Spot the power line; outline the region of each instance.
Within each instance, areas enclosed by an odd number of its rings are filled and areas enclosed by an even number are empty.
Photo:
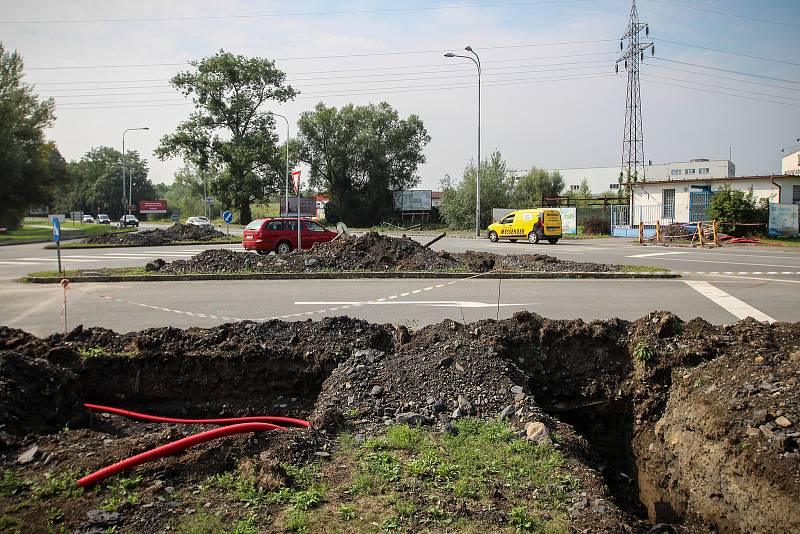
[[[61,24],[151,22],[221,20],[313,16],[350,15],[415,12],[426,11],[472,9],[500,7],[527,7],[539,5],[576,3],[589,1],[587,0],[538,0],[536,1],[514,2],[501,2],[477,4],[448,5],[407,8],[368,9],[356,10],[340,10],[304,12],[270,13],[234,15],[188,16],[164,17],[118,18],[74,19],[25,20],[9,21],[0,21],[0,24]]]
[[[800,84],[800,81],[791,80],[780,78],[748,73],[740,71],[719,68],[711,66],[675,60],[666,59],[666,58],[655,57],[654,59],[660,61],[665,61],[685,65],[698,67],[723,72],[725,72],[754,77],[789,83],[796,84]]]
[[[694,87],[687,86],[665,82],[661,82],[653,80],[648,80],[652,83],[682,88],[697,91],[705,92],[720,95],[728,96],[756,101],[767,102],[787,106],[800,107],[800,104],[795,104],[759,98],[716,91]]]
[[[707,73],[673,67],[662,65],[649,64],[648,68],[666,69],[667,70],[693,74],[708,77],[712,77],[716,79],[721,79],[754,85],[781,89],[788,91],[800,91],[800,88],[789,87],[762,82],[737,78],[729,77],[714,73]]]
[[[704,46],[674,41],[656,37],[655,40],[657,41],[689,47],[700,49],[743,57],[760,60],[773,62],[795,66],[800,66],[800,63],[777,59],[751,55],[743,53],[718,49]]]
[[[442,49],[417,50],[361,53],[339,54],[333,55],[274,58],[273,61],[314,60],[321,59],[327,59],[373,57],[437,53],[443,53],[448,50]],[[26,67],[27,70],[59,70],[82,69],[113,68],[131,68],[173,66],[189,66],[189,61],[178,63],[160,63],[89,65],[81,65],[46,67]],[[509,45],[481,46],[482,50],[520,48],[590,44],[605,42],[614,42],[618,39],[599,39],[595,40],[552,42]]]
[[[682,82],[694,85],[698,85],[720,89],[764,96],[772,98],[785,99],[787,100],[800,101],[800,98],[782,96],[743,89],[720,86],[689,80],[685,80],[677,78],[672,78],[649,73],[648,77]]]
[[[663,0],[650,0],[650,1],[672,6],[695,10],[698,11],[727,16],[760,22],[786,26],[791,27],[800,28],[800,25],[769,19],[754,17],[733,13],[714,10]]]

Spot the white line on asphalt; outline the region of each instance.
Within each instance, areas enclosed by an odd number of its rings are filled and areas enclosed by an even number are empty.
[[[719,264],[745,265],[754,266],[778,267],[781,268],[800,268],[800,265],[771,264],[736,262],[721,261],[715,260],[706,260],[683,258],[670,258],[664,257],[659,259],[663,260],[685,262],[697,262]]]
[[[0,261],[0,265],[10,265],[14,266],[33,265],[38,265],[41,263],[39,262],[32,262],[10,261]]]
[[[800,280],[791,280],[772,278],[768,278],[748,276],[732,275],[721,274],[720,277],[739,279],[746,280],[753,280],[773,282],[792,283],[796,284],[800,284]],[[792,272],[787,274],[793,274]],[[799,272],[795,274],[800,274]]]
[[[698,292],[739,319],[743,319],[747,317],[752,317],[759,321],[764,321],[772,323],[776,320],[746,303],[707,282],[701,281],[691,281],[687,280],[683,282]]]
[[[417,305],[437,307],[485,308],[497,307],[498,303],[488,303],[472,301],[386,301],[382,302],[374,301],[365,302],[359,301],[347,301],[343,302],[331,301],[299,301],[294,303],[296,305],[345,305],[355,307],[359,307],[363,305]],[[500,303],[499,307],[523,307],[539,305],[541,303],[532,302],[528,303]],[[303,312],[307,314],[316,312]]]
[[[669,255],[682,254],[686,254],[689,252],[679,251],[673,252],[664,252],[652,253],[633,255],[627,256],[625,257],[632,258],[640,258],[653,257]]]

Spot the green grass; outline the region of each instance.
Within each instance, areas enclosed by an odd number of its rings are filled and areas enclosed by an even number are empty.
[[[32,484],[31,482],[22,478],[19,473],[13,470],[8,470],[3,473],[2,479],[0,479],[0,496],[6,496],[4,497],[18,495],[29,488]]]
[[[800,238],[782,237],[775,238],[762,238],[762,243],[779,246],[794,247],[800,247]]]
[[[651,266],[635,265],[620,265],[620,272],[641,273],[653,273],[670,272],[670,269],[663,268]]]
[[[80,276],[130,276],[153,275],[159,274],[159,271],[145,271],[144,267],[121,267],[119,268],[102,268],[93,270],[91,269],[65,270],[62,274],[57,271],[40,271],[28,273],[26,277],[65,278],[72,278]]]
[[[9,244],[39,242],[45,242],[52,241],[52,226],[46,219],[41,222],[23,224],[22,228],[5,232],[0,235],[0,244]],[[110,225],[76,223],[74,226],[71,222],[65,222],[61,224],[62,234],[62,240],[75,237],[85,237],[112,232],[119,233],[134,231],[134,228],[118,229]]]
[[[174,246],[197,245],[239,244],[243,239],[239,236],[226,237],[216,238],[211,240],[197,241],[177,241],[160,245],[158,246]],[[130,245],[115,243],[110,244],[94,243],[69,242],[60,244],[62,249],[77,249],[100,248],[127,248],[143,246],[151,246],[149,245]],[[52,249],[55,248],[55,245],[49,245],[44,248]]]
[[[83,476],[77,469],[70,469],[59,473],[53,474],[40,483],[36,483],[32,484],[31,488],[35,497],[44,500],[57,496],[64,497],[77,497],[83,495],[84,489],[76,486],[76,481]]]

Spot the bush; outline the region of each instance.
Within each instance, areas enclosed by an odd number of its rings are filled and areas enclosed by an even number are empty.
[[[762,198],[757,205],[752,189],[747,191],[733,190],[729,185],[725,185],[712,195],[709,203],[708,214],[711,220],[718,220],[720,231],[737,236],[756,233],[763,233],[765,226],[744,226],[744,224],[761,223],[766,223],[768,219],[768,201]]]
[[[583,226],[583,233],[593,235],[610,235],[610,221],[606,218],[593,216],[595,217],[590,217],[585,220]]]

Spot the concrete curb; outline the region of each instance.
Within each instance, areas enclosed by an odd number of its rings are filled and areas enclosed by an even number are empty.
[[[484,279],[672,279],[681,277],[680,273],[674,272],[643,273],[637,272],[523,272],[501,273],[435,272],[310,272],[308,273],[260,273],[214,274],[156,275],[133,275],[125,276],[119,275],[79,276],[69,278],[70,282],[76,283],[91,282],[149,282],[182,281],[233,280],[294,280],[317,279],[327,280],[350,279],[460,279],[472,277]],[[26,276],[20,279],[21,282],[43,284],[60,282],[61,277],[34,277]]]

